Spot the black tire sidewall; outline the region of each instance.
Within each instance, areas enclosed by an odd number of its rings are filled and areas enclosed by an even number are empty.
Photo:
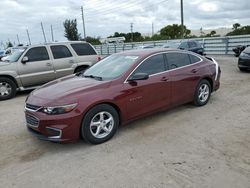
[[[16,85],[11,79],[3,77],[0,77],[0,82],[4,82],[8,83],[11,87],[11,93],[9,95],[5,96],[4,97],[0,96],[0,101],[3,100],[5,100],[13,98],[16,94]]]
[[[208,80],[203,79],[203,80],[200,81],[197,87],[195,92],[194,105],[199,106],[203,106],[207,104],[210,98],[211,94],[211,86]],[[202,84],[207,84],[209,88],[209,95],[206,101],[205,102],[201,102],[199,98],[199,89]]]
[[[116,132],[118,128],[119,122],[119,116],[116,110],[111,106],[107,104],[101,104],[94,107],[87,112],[83,119],[81,127],[81,136],[88,142],[92,144],[100,144],[107,141],[113,137]],[[110,113],[113,116],[114,120],[114,125],[112,130],[110,133],[110,134],[103,138],[95,138],[90,131],[90,123],[92,119],[97,113],[102,112],[100,111],[105,111]]]

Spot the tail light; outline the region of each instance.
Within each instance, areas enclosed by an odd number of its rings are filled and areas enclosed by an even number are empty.
[[[98,61],[102,60],[101,59],[100,55],[99,57],[98,55]]]

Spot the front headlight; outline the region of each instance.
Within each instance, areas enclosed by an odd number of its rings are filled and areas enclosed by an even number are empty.
[[[73,110],[77,105],[76,103],[74,104],[66,105],[62,106],[48,107],[46,107],[42,108],[42,112],[43,112],[49,115],[54,115],[67,113]]]

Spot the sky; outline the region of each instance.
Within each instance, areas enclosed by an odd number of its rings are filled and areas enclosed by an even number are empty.
[[[0,14],[0,45],[10,40],[13,43],[17,44],[17,34],[21,43],[28,44],[28,39],[26,31],[28,29],[32,44],[43,43],[44,39],[41,27],[41,22],[43,23],[46,39],[48,42],[52,41],[51,32],[51,24],[53,28],[54,39],[58,41],[65,41],[63,22],[67,19],[77,19],[79,33],[83,36],[83,30],[81,12],[81,6],[83,6],[86,28],[86,34],[87,36],[104,38],[111,35],[115,32],[122,32],[126,33],[130,32],[130,24],[133,23],[133,31],[137,31],[146,34],[152,34],[152,22],[153,24],[155,33],[163,27],[167,25],[176,23],[180,24],[180,0],[85,0],[81,1],[75,0],[0,0],[1,7]],[[230,27],[237,22],[243,25],[250,25],[250,5],[249,0],[242,0],[238,1],[234,0],[183,0],[184,4],[184,23],[189,29],[193,30],[202,28],[205,29],[214,29],[224,27]]]

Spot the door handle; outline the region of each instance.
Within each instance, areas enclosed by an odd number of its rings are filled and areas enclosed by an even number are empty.
[[[170,79],[166,77],[162,77],[161,80],[162,81],[168,81]]]
[[[50,63],[46,63],[47,66],[52,66],[52,64]]]
[[[193,73],[195,73],[199,70],[195,69],[192,69],[191,72]]]

